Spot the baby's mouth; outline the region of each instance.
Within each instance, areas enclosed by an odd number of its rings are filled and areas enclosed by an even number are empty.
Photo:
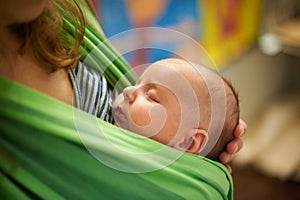
[[[114,111],[114,116],[115,122],[117,126],[120,126],[121,123],[127,120],[127,118],[123,111],[122,110],[120,106],[118,106]]]

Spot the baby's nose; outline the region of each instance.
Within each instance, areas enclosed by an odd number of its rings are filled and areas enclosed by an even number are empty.
[[[130,87],[126,87],[123,91],[124,100],[129,102],[130,104],[134,99],[134,95],[133,95],[135,88],[134,86],[128,86]]]

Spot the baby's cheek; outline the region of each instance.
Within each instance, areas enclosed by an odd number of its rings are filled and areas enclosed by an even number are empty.
[[[130,112],[131,116],[130,116],[133,123],[135,123],[132,125],[144,127],[150,124],[151,122],[150,113],[150,109],[143,106],[136,106],[136,107],[131,109]]]

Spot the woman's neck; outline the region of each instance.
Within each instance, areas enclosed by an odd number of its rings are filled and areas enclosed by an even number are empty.
[[[21,58],[22,56],[18,50],[21,44],[15,36],[10,30],[8,26],[0,26],[0,72],[0,76],[13,80],[15,67]]]
[[[69,104],[72,104],[72,87],[70,79],[68,73],[67,69],[60,69],[50,73],[42,64],[35,59],[32,48],[29,47],[24,49],[24,51],[20,52],[19,48],[21,44],[15,36],[10,32],[8,28],[0,28],[0,47],[1,45],[0,54],[0,76],[29,87],[47,95],[55,98]]]

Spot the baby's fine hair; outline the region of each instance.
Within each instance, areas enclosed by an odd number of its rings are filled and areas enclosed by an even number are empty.
[[[207,157],[214,160],[218,160],[218,156],[219,156],[221,152],[226,151],[226,149],[227,143],[234,139],[234,131],[237,126],[239,122],[240,113],[239,102],[238,94],[235,90],[233,86],[228,80],[221,76],[220,76],[222,79],[224,83],[226,94],[226,112],[224,124],[221,134],[215,146],[211,151],[206,157]]]

